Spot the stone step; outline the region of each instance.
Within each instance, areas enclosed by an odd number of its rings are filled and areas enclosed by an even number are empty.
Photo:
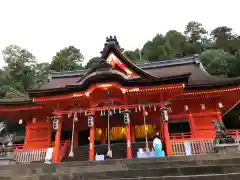
[[[118,170],[124,170],[128,169],[130,170],[158,168],[175,167],[191,166],[206,165],[210,165],[233,164],[240,164],[240,155],[233,156],[231,158],[224,156],[209,155],[207,156],[197,156],[167,158],[138,159],[126,160],[127,159],[117,160],[96,161],[78,162],[70,162],[57,164],[57,165],[53,164],[53,165],[38,163],[34,164],[22,165],[17,165],[1,166],[0,174],[10,174],[12,173],[21,175],[26,174],[39,174],[44,173],[67,172],[97,172],[104,170],[109,170],[113,171]]]
[[[154,162],[159,161],[169,163],[169,162],[184,161],[200,161],[209,160],[228,159],[233,159],[240,158],[240,154],[230,154],[226,155],[216,154],[210,154],[206,155],[188,156],[175,156],[171,157],[155,158],[131,159],[110,159],[103,161],[79,161],[63,162],[58,165],[61,166],[88,166],[105,165],[124,164],[128,164],[137,163],[142,162],[140,163],[147,162]]]
[[[154,177],[144,177],[126,178],[122,178],[110,179],[113,180],[214,180],[212,179],[219,180],[239,180],[240,178],[240,173],[226,173],[224,174],[212,174],[196,175],[178,176],[168,176],[160,177],[162,176]],[[104,180],[111,180],[109,179],[101,179]]]
[[[180,168],[173,170],[173,168],[166,170],[169,168],[161,169],[154,169],[143,171],[138,171],[134,170],[135,172],[130,171],[126,171],[123,173],[119,171],[117,175],[115,171],[115,174],[107,172],[105,174],[97,173],[93,175],[90,172],[88,175],[84,174],[80,174],[74,173],[75,174],[67,173],[60,173],[36,175],[16,176],[12,176],[9,180],[53,180],[78,180],[82,179],[87,180],[126,180],[142,180],[146,179],[151,180],[158,180],[156,179],[163,180],[211,180],[215,179],[220,180],[239,180],[240,176],[239,167],[234,168],[233,164],[226,166],[210,166],[202,167],[188,167]],[[0,179],[4,179],[4,177],[0,177]]]
[[[152,169],[128,170],[114,171],[108,171],[98,172],[92,173],[94,172],[84,173],[74,173],[71,175],[78,179],[90,180],[97,179],[111,179],[126,178],[147,177],[152,177],[173,176],[183,176],[211,174],[216,174],[235,173],[239,173],[240,171],[240,165],[237,165],[233,164],[231,165],[225,165],[205,166],[199,166],[168,168],[164,168],[158,169],[160,168]]]

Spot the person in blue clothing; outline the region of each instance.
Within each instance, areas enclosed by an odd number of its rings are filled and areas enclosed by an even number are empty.
[[[159,133],[157,133],[153,141],[153,146],[155,153],[155,157],[161,157],[162,155],[162,143],[160,138]]]

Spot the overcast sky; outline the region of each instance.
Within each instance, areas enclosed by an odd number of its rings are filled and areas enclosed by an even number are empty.
[[[183,32],[185,26],[189,21],[193,20],[201,22],[208,31],[218,26],[225,25],[232,27],[234,31],[240,33],[239,12],[238,14],[240,4],[238,0],[228,0],[226,1],[220,0],[160,0],[67,0],[0,0],[0,50],[11,44],[16,44],[27,49],[35,55],[40,62],[46,61],[50,62],[55,53],[66,46],[73,45],[81,50],[87,61],[90,57],[98,56],[103,47],[106,36],[112,35],[116,35],[122,47],[129,50],[141,47],[146,41],[151,39],[158,33],[164,33],[171,29],[175,29]],[[4,62],[1,60],[0,65]]]

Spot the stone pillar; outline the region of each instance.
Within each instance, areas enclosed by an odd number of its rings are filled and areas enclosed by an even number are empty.
[[[130,159],[132,158],[132,154],[131,139],[131,129],[130,118],[129,111],[125,110],[124,113],[124,120],[126,132],[126,136],[127,148],[127,158]]]
[[[95,128],[94,117],[91,113],[89,116],[88,114],[88,126],[90,129],[89,144],[89,160],[92,161],[96,158],[94,158],[95,154],[94,149],[95,133]]]
[[[57,125],[57,129],[55,137],[55,144],[53,154],[53,163],[58,163],[60,162],[61,150],[61,143],[60,145],[61,138],[62,122],[62,116],[58,114],[57,116],[58,120]]]

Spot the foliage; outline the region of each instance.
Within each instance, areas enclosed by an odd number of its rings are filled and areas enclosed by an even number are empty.
[[[58,72],[61,71],[71,71],[79,69],[82,69],[82,63],[84,59],[84,57],[80,51],[80,50],[74,47],[74,46],[70,46],[63,49],[56,53],[56,55],[54,56],[50,65],[50,69]]]
[[[92,57],[94,58],[90,59],[86,65],[86,68],[89,69],[95,66],[100,63],[100,57]]]

